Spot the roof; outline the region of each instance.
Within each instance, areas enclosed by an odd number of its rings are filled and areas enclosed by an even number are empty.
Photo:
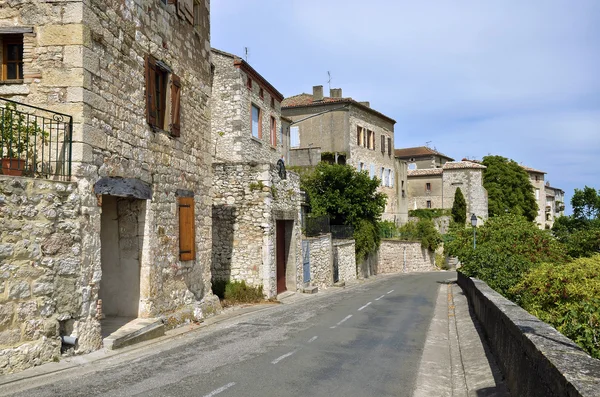
[[[564,194],[564,190],[563,190],[560,188],[558,188],[547,185],[546,187],[545,185],[545,189],[551,189],[555,191],[555,192],[558,191]]]
[[[287,109],[308,107],[321,106],[325,104],[333,104],[337,103],[342,104],[351,104],[361,109],[376,115],[389,121],[395,124],[395,120],[349,97],[341,98],[326,97],[324,96],[322,101],[314,101],[314,95],[304,93],[286,98],[282,101],[282,109]]]
[[[467,161],[460,161],[456,162],[446,162],[443,166],[443,170],[450,169],[486,169],[487,167],[481,164],[475,162]]]
[[[428,156],[436,155],[453,161],[454,159],[435,150],[425,146],[421,146],[419,147],[403,148],[399,149],[395,149],[394,154],[395,152],[395,157],[400,158],[407,158]]]
[[[245,61],[241,58],[234,54],[229,53],[215,48],[211,48],[211,51],[215,53],[220,55],[229,57],[233,59],[233,65],[241,69],[249,75],[255,80],[262,84],[277,100],[281,102],[283,100],[284,96],[261,75]]]
[[[520,166],[528,172],[533,173],[547,174],[546,173],[546,172],[522,165],[521,163]]]
[[[424,169],[408,170],[407,172],[407,176],[411,177],[424,176],[429,176],[440,175],[444,172],[442,168],[431,168],[429,169]]]

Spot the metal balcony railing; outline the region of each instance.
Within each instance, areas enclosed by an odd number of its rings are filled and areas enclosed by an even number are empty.
[[[24,104],[0,97],[0,157],[2,161],[2,171],[3,175],[23,176],[63,180],[67,180],[71,177],[72,132],[73,121],[72,116],[55,112],[34,106]]]

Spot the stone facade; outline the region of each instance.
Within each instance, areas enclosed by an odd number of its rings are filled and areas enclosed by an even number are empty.
[[[378,253],[377,274],[398,273],[403,273],[433,271],[438,270],[435,264],[435,256],[434,252],[422,248],[420,242],[411,242],[392,240],[382,240]]]
[[[211,206],[212,172],[209,103],[211,76],[208,2],[198,3],[196,13],[200,18],[192,24],[178,13],[176,4],[139,0],[133,2],[101,1],[44,2],[27,0],[0,9],[0,37],[9,29],[22,29],[24,80],[0,83],[0,95],[16,100],[73,116],[73,186],[73,211],[58,212],[54,221],[60,233],[67,233],[74,243],[69,258],[54,262],[54,288],[38,292],[57,305],[56,312],[49,315],[35,294],[37,283],[31,278],[26,282],[10,271],[8,284],[22,286],[21,299],[30,290],[38,305],[31,315],[17,305],[4,307],[16,318],[23,316],[42,323],[44,331],[33,333],[39,343],[58,328],[58,321],[64,321],[71,329],[61,331],[79,337],[75,352],[87,352],[101,347],[98,297],[103,284],[110,278],[102,258],[112,250],[121,249],[123,262],[139,268],[139,296],[133,297],[139,317],[168,316],[172,313],[212,303],[214,299],[210,294]],[[149,55],[156,59],[165,78],[165,87],[170,88],[178,75],[180,81],[180,136],[176,136],[168,117],[175,114],[167,99],[164,128],[151,127],[147,122],[146,59]],[[136,197],[132,190],[116,193],[137,202],[120,207],[127,213],[133,208],[137,214],[121,218],[113,230],[128,229],[130,238],[117,248],[103,235],[101,226],[107,215],[101,203],[114,201],[114,197],[94,190],[100,180],[117,183],[124,180],[146,187],[149,197]],[[178,201],[181,194],[193,197],[195,246],[192,260],[180,260]],[[2,222],[20,225],[22,230],[35,230],[37,221],[13,211],[2,213]],[[23,190],[21,201],[26,203],[39,201],[41,195],[33,190]],[[2,259],[2,265],[12,266],[25,258],[15,251]],[[69,310],[57,311],[62,294],[68,294],[71,300]],[[20,368],[40,363],[49,357],[27,360]],[[18,368],[8,365],[2,372],[10,372]],[[21,342],[12,340],[14,351]],[[128,249],[136,252],[125,255]]]
[[[301,251],[300,207],[301,200],[298,175],[288,171],[286,176],[279,175],[277,163],[281,158],[285,163],[289,150],[289,132],[290,120],[281,116],[281,105],[282,95],[247,63],[235,55],[212,49],[214,68],[214,82],[211,103],[214,157],[213,245],[212,268],[214,280],[244,281],[253,286],[262,285],[265,295],[271,297],[286,290],[294,291],[302,286]]]
[[[527,172],[534,192],[534,195],[538,209],[538,213],[536,217],[535,221],[541,229],[544,229],[546,224],[546,203],[545,180],[545,172],[533,169],[533,168],[522,166]]]
[[[545,189],[546,200],[545,217],[545,228],[551,229],[553,225],[555,220],[559,217],[564,215],[564,191],[558,188],[554,188],[550,186],[549,182],[546,182]]]
[[[437,151],[426,146],[421,147],[403,148],[394,150],[396,158],[407,162],[409,170],[423,169],[442,168],[446,162],[454,161],[455,160]]]
[[[339,280],[340,281],[348,282],[357,279],[357,273],[355,253],[355,240],[333,240],[333,251],[334,265],[337,261]]]
[[[212,214],[213,220],[213,234],[212,271],[214,280],[243,281],[253,286],[262,285],[264,293],[269,297],[277,296],[277,222],[285,222],[285,283],[288,290],[294,291],[301,286],[302,270],[301,252],[300,207],[299,176],[293,173],[287,173],[287,179],[281,180],[274,164],[226,163],[214,163],[214,198]]]
[[[470,214],[475,214],[482,222],[488,219],[488,203],[487,192],[483,186],[483,174],[484,166],[473,162],[463,161],[459,162],[446,162],[442,168],[408,170],[408,183],[409,209],[429,208],[452,209],[456,189],[460,187],[467,205],[467,222],[470,222]]]
[[[308,241],[309,248],[311,285],[316,286],[320,289],[324,289],[333,285],[333,262],[332,241],[331,234],[326,234],[312,238],[308,238],[304,241]]]
[[[338,162],[348,164],[368,173],[372,178],[376,177],[382,180],[380,191],[386,194],[388,198],[382,219],[396,221],[406,218],[406,210],[398,196],[399,175],[403,175],[394,156],[394,129],[395,121],[371,108],[368,103],[355,101],[350,98],[342,98],[341,89],[332,89],[329,97],[322,97],[323,86],[315,86],[313,90],[313,95],[303,94],[284,99],[282,113],[297,123],[291,128],[296,128],[298,135],[298,149],[303,149],[303,152],[297,151],[292,159],[291,165],[305,166],[314,162],[313,153],[309,148],[320,148],[322,154],[334,154]],[[305,158],[299,158],[302,153]]]

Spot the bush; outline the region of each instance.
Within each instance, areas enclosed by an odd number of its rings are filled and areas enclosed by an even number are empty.
[[[377,224],[371,221],[363,219],[358,222],[358,226],[354,229],[355,249],[356,261],[358,262],[365,258],[370,253],[376,251],[380,243],[380,235]]]
[[[459,186],[455,191],[455,195],[453,205],[451,212],[452,214],[452,218],[454,222],[460,225],[464,225],[466,222],[466,212],[467,208],[465,198]]]
[[[510,214],[490,218],[482,227],[477,229],[477,248],[473,250],[473,229],[456,226],[451,231],[452,236],[444,245],[446,255],[457,256],[462,264],[460,271],[470,277],[475,277],[485,282],[491,287],[508,298],[518,303],[518,296],[513,296],[510,291],[511,287],[515,286],[530,269],[543,262],[559,264],[565,263],[568,259],[563,246],[547,231],[538,229],[536,225],[522,216]]]
[[[451,215],[451,210],[447,209],[429,209],[426,208],[422,209],[409,210],[409,217],[416,217],[420,219],[432,219]]]
[[[215,280],[213,283],[213,293],[228,304],[253,303],[261,302],[264,298],[262,286],[254,287],[246,285],[245,281],[237,282],[239,281],[233,281]]]
[[[437,230],[432,220],[428,219],[420,219],[416,222],[409,222],[397,229],[396,237],[403,240],[410,241],[421,241],[422,248],[434,251],[439,247],[442,241],[442,235]]]
[[[590,258],[581,258],[561,266],[550,263],[544,263],[533,269],[515,286],[511,290],[511,294],[518,296],[522,307],[542,320],[552,325],[560,332],[574,341],[594,357],[600,358],[600,253]]]

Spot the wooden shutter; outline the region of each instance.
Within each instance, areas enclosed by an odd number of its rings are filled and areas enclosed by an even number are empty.
[[[388,155],[391,155],[392,153],[392,142],[391,138],[387,138],[388,148]]]
[[[183,261],[191,260],[195,259],[195,230],[194,201],[194,197],[178,197],[179,217],[179,250],[180,260]]]
[[[156,97],[155,99],[156,91],[156,62],[155,58],[147,54],[145,62],[146,93],[146,106],[147,120],[148,124],[153,126],[157,126],[157,120]]]
[[[171,135],[175,137],[180,137],[180,106],[181,86],[180,79],[177,75],[172,75],[171,78],[172,83],[171,86]]]
[[[381,135],[381,152],[384,153],[385,153],[385,139],[386,139],[384,135]]]
[[[194,25],[194,14],[193,10],[194,4],[194,0],[177,0],[177,12],[179,16],[183,19],[187,20],[190,24]]]

